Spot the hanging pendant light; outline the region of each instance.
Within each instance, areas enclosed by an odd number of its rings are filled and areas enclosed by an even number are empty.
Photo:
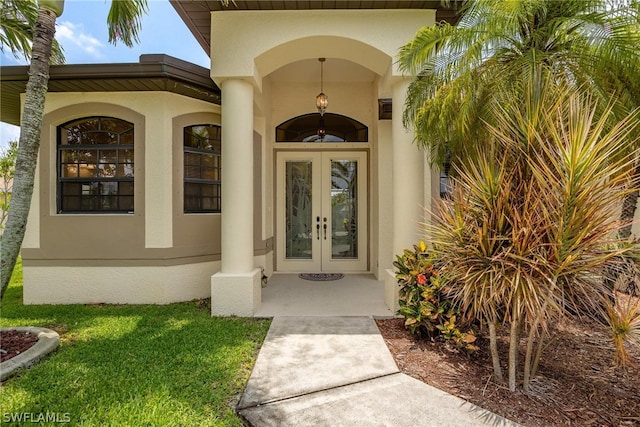
[[[326,59],[327,58],[318,58],[321,65],[320,91],[320,92],[316,97],[316,105],[318,112],[323,116],[328,106],[328,99],[327,95],[323,93],[323,65]]]
[[[323,141],[326,134],[326,131],[324,123],[324,114],[328,106],[328,99],[327,95],[323,91],[323,65],[326,59],[327,58],[318,58],[321,66],[320,89],[320,93],[316,97],[316,107],[320,115],[320,120],[317,132],[318,138],[319,136],[319,141]]]

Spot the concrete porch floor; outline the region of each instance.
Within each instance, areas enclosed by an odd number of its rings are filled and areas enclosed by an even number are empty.
[[[369,274],[347,274],[341,279],[333,281],[310,281],[299,278],[298,274],[274,273],[269,279],[268,283],[262,290],[262,304],[253,317],[298,316],[362,316],[391,317],[395,315],[386,306],[384,300],[384,281],[376,280],[374,276]]]

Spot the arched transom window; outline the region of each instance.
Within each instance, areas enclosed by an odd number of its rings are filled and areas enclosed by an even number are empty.
[[[325,113],[322,117],[317,113],[311,113],[290,119],[282,123],[276,127],[276,142],[368,142],[368,127],[358,121],[343,115],[329,113]]]

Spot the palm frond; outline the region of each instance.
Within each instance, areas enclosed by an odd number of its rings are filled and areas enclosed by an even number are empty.
[[[126,46],[130,47],[139,42],[139,32],[142,26],[142,16],[148,12],[148,5],[146,0],[117,0],[112,2],[107,19],[109,38],[109,42],[115,44],[121,40]]]
[[[416,143],[432,151],[433,159],[441,160],[444,152],[452,152],[454,158],[460,157],[455,151],[465,145],[474,144],[483,136],[483,125],[495,123],[490,105],[510,102],[517,103],[525,94],[523,86],[513,85],[519,80],[541,72],[540,79],[551,73],[556,83],[589,90],[598,100],[596,115],[602,115],[606,104],[615,99],[611,124],[621,119],[640,104],[640,79],[636,78],[640,65],[640,29],[637,2],[618,2],[612,6],[608,0],[569,0],[558,2],[543,0],[509,1],[478,0],[465,3],[459,23],[455,27],[445,24],[419,30],[414,39],[399,50],[399,65],[402,70],[417,77],[410,88],[403,117],[405,126],[416,130]],[[495,88],[511,88],[509,99],[506,92]]]
[[[9,49],[16,59],[23,59],[30,60],[33,35],[33,29],[36,21],[38,10],[38,6],[35,1],[27,0],[18,2],[6,0],[0,0],[0,26],[2,30],[0,33],[0,51],[4,53]],[[63,51],[57,40],[53,40],[51,63],[56,64],[61,64],[65,62]]]
[[[17,59],[20,53],[27,58],[31,51],[32,29],[37,17],[37,4],[31,1],[27,1],[20,7],[12,1],[2,0],[0,3],[0,21],[2,29],[0,33],[0,49],[4,54],[7,47]]]

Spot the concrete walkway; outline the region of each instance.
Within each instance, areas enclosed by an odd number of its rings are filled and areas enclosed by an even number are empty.
[[[515,426],[518,425],[472,404],[427,385],[422,382],[400,373],[372,317],[311,317],[275,317],[260,352],[244,393],[237,407],[238,414],[252,427],[289,427],[321,426],[342,427],[386,426],[393,427],[440,426]]]

